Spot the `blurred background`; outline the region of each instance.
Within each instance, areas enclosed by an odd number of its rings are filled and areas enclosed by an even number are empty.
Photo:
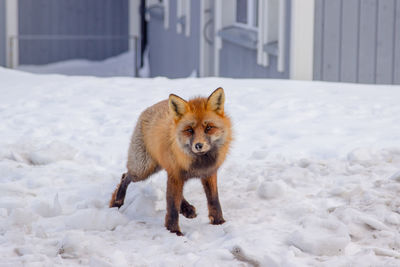
[[[58,73],[71,75],[118,76],[148,77],[163,76],[171,78],[216,76],[239,78],[268,78],[314,80],[377,84],[400,84],[400,0],[160,0],[0,0],[0,66],[38,73]]]

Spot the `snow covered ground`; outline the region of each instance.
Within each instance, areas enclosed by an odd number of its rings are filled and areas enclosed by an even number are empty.
[[[42,65],[22,65],[18,66],[18,69],[23,71],[42,74],[46,74],[50,73],[54,74],[75,75],[83,76],[87,75],[104,77],[121,76],[135,77],[135,71],[134,65],[135,59],[135,54],[132,50],[113,57],[111,57],[101,61],[93,61],[82,59],[75,59]]]
[[[200,79],[192,78],[172,80],[164,78],[145,79],[123,78],[70,77],[59,75],[36,75],[0,68],[0,266],[73,266],[77,265],[106,266],[400,266],[400,87],[275,80],[239,80],[214,78]],[[206,96],[219,86],[224,87],[227,98],[226,109],[233,119],[235,141],[229,157],[219,172],[220,201],[227,222],[219,227],[208,223],[206,199],[199,180],[190,181],[185,188],[185,197],[197,208],[198,216],[194,219],[179,218],[185,237],[179,237],[164,229],[166,172],[160,172],[147,181],[130,185],[125,204],[120,210],[107,208],[111,194],[125,169],[126,155],[130,136],[137,118],[142,110],[173,93],[186,98],[200,94]]]

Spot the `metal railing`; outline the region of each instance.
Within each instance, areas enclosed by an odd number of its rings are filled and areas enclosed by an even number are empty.
[[[133,64],[135,77],[138,77],[138,74],[142,59],[141,58],[141,46],[140,41],[138,36],[128,35],[18,35],[9,37],[9,68],[15,68],[19,65],[18,62],[18,53],[16,53],[18,46],[19,41],[24,40],[48,40],[52,41],[69,40],[83,41],[114,40],[128,40],[129,44],[129,50],[134,50],[135,54],[135,60],[133,60]]]

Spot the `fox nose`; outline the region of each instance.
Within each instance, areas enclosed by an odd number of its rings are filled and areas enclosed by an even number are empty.
[[[203,147],[203,144],[201,143],[196,143],[195,146],[196,150],[200,151]]]

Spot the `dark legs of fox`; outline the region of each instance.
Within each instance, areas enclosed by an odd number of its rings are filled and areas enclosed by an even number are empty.
[[[165,226],[170,232],[175,233],[179,236],[183,235],[180,230],[179,225],[179,213],[180,213],[187,218],[194,218],[197,216],[195,207],[188,202],[183,196],[182,192],[183,192],[184,179],[172,175],[168,175],[167,186],[167,193],[166,197],[167,203],[167,212],[165,220]]]
[[[124,203],[124,201],[127,189],[132,180],[130,176],[126,173],[124,173],[121,178],[121,182],[120,183],[114,192],[112,196],[112,198],[109,204],[109,207],[116,207],[120,208]]]
[[[183,197],[181,203],[180,209],[180,213],[187,218],[195,218],[197,216],[195,207],[193,205],[189,204],[187,200]]]
[[[181,209],[182,200],[183,196],[182,194],[184,181],[178,177],[168,174],[166,199],[167,205],[167,211],[165,219],[165,225],[168,230],[173,233],[176,233],[176,235],[181,236],[183,235],[179,227],[179,213]]]
[[[120,183],[114,192],[112,196],[112,198],[109,204],[109,207],[116,207],[120,208],[124,203],[124,199],[126,194],[127,189],[132,180],[128,174],[124,173],[121,178],[121,182]],[[189,218],[194,218],[197,216],[195,207],[188,202],[185,198],[182,198],[180,209],[180,213],[186,217]]]
[[[215,174],[210,177],[204,178],[201,179],[206,196],[208,204],[209,213],[209,217],[211,224],[223,224],[225,221],[223,217],[222,211],[219,200],[217,184],[217,175]]]

